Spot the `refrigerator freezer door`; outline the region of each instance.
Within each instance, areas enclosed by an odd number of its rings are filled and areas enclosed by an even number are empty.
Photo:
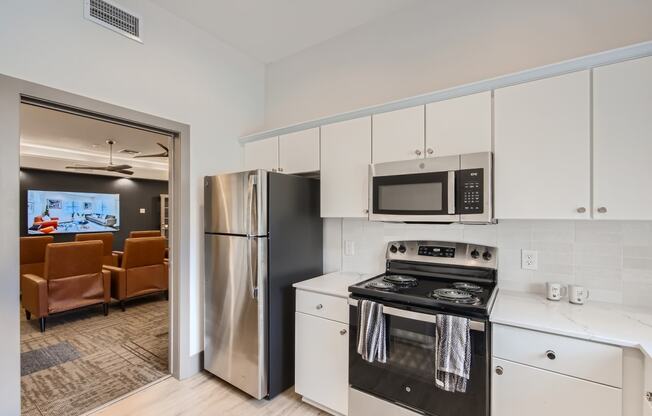
[[[260,399],[268,395],[267,364],[266,294],[267,290],[267,238],[250,238],[239,236],[205,234],[206,261],[205,268],[205,318],[204,341],[205,346],[204,365],[205,369],[254,397]]]
[[[205,233],[213,233],[258,236],[267,235],[267,172],[262,170],[251,171],[206,177],[204,183],[204,203]]]

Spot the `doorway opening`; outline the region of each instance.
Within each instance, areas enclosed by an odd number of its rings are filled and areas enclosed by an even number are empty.
[[[20,112],[20,272],[21,310],[20,334],[22,415],[76,415],[83,414],[170,374],[171,294],[170,263],[173,259],[169,247],[173,201],[170,185],[175,137],[174,133],[29,97],[21,97]]]

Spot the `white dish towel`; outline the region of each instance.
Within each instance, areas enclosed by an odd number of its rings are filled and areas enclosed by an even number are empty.
[[[450,315],[437,315],[436,334],[435,382],[437,387],[448,392],[458,392],[465,393],[470,375],[471,353],[471,345],[469,319]]]
[[[358,328],[357,353],[366,361],[371,363],[375,361],[386,363],[387,358],[386,347],[386,328],[385,317],[383,311],[383,305],[369,300],[358,300]]]

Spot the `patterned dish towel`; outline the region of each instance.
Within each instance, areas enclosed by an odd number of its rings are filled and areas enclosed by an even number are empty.
[[[358,330],[357,353],[361,355],[364,360],[371,363],[375,361],[385,363],[387,358],[386,349],[386,329],[385,318],[383,312],[383,305],[369,300],[358,300]]]
[[[450,392],[458,392],[465,393],[470,375],[471,353],[471,346],[469,320],[465,318],[447,315],[437,315],[436,334],[435,360],[436,370],[435,378],[436,386],[441,389]]]

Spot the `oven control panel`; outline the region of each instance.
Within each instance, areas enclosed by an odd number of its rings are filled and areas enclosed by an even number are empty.
[[[418,248],[418,256],[441,257],[455,257],[455,247],[431,246],[420,245]]]
[[[458,171],[456,177],[457,188],[456,209],[456,214],[476,214],[483,213],[484,209],[484,169],[480,168],[478,169],[467,169]]]

